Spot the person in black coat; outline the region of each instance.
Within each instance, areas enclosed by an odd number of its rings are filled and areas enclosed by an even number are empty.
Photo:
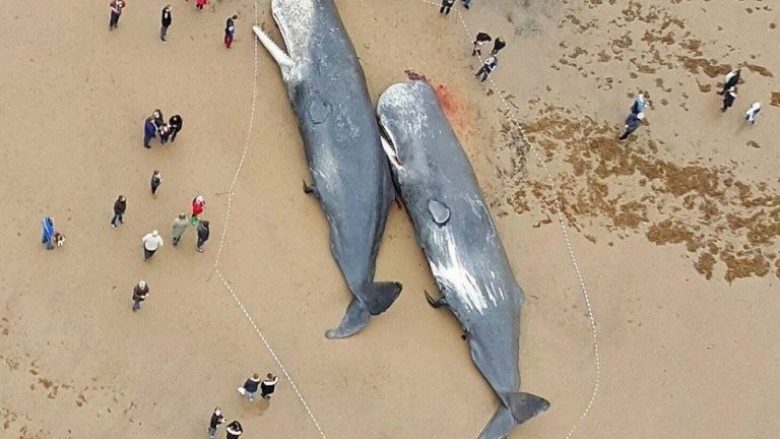
[[[160,37],[163,42],[167,41],[166,40],[166,36],[168,28],[172,23],[171,6],[167,5],[162,9],[161,16],[161,28]]]
[[[147,297],[149,293],[149,287],[145,281],[141,280],[133,289],[133,294],[132,298],[133,302],[132,310],[135,312],[141,308],[141,304]]]
[[[240,423],[236,419],[226,426],[227,439],[239,439],[242,433],[243,433],[243,429]]]
[[[644,117],[644,113],[639,113],[637,114],[631,113],[626,120],[625,125],[625,130],[623,134],[619,138],[620,141],[627,139],[630,134],[637,130],[640,125],[641,121]]]
[[[482,55],[481,50],[481,46],[485,43],[491,41],[492,39],[489,34],[483,32],[479,32],[476,36],[473,43],[473,47],[472,56]]]
[[[180,115],[176,114],[169,119],[169,125],[171,129],[171,133],[170,142],[173,143],[179,131],[181,131],[183,127],[183,121]]]
[[[498,54],[498,52],[506,46],[506,42],[504,41],[499,37],[498,36],[494,42],[494,46],[491,52],[491,55],[494,56]]]
[[[720,111],[724,112],[733,105],[737,96],[737,90],[735,85],[726,91],[723,98],[723,105]]]
[[[197,252],[204,252],[202,247],[209,238],[210,233],[209,226],[209,221],[200,221],[197,230],[198,237],[197,244]]]
[[[114,215],[111,220],[111,224],[115,229],[118,225],[116,223],[123,224],[123,216],[125,212],[126,208],[126,201],[125,196],[119,195],[117,200],[115,201],[113,209],[114,211]]]
[[[451,9],[455,2],[455,0],[442,0],[442,3],[440,9],[440,14],[448,15],[450,13]]]

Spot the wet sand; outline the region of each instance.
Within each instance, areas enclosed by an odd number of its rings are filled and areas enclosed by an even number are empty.
[[[342,341],[325,340],[324,330],[337,325],[350,298],[328,249],[327,226],[317,202],[301,194],[301,180],[309,177],[295,121],[274,61],[259,47],[255,79],[252,3],[224,0],[198,13],[191,2],[174,2],[168,43],[158,41],[160,4],[137,1],[127,7],[116,32],[107,32],[107,6],[35,2],[7,4],[0,25],[0,119],[5,136],[0,153],[0,186],[5,217],[0,288],[0,436],[25,438],[204,437],[210,411],[217,405],[244,424],[247,437],[319,437],[317,430],[285,377],[271,401],[249,404],[234,391],[250,372],[281,371],[213,267],[227,212],[227,194],[246,144],[254,81],[258,84],[253,127],[232,200],[219,270],[293,379],[328,438],[475,438],[496,409],[496,400],[472,364],[455,319],[428,306],[422,293],[435,288],[404,211],[392,209],[378,263],[377,280],[400,280],[406,288],[395,305],[358,336]],[[549,398],[552,409],[513,431],[512,438],[563,438],[577,425],[576,438],[715,437],[772,438],[780,425],[773,415],[780,391],[778,374],[780,186],[774,129],[778,124],[780,57],[774,48],[780,16],[768,2],[649,1],[505,2],[476,0],[470,11],[440,19],[436,7],[412,0],[383,4],[359,0],[337,4],[364,66],[372,98],[413,71],[434,83],[477,173],[516,274],[528,297],[521,321],[521,369],[523,389]],[[178,249],[170,246],[170,223],[198,193],[205,195],[212,236],[203,255],[195,252],[195,233],[189,229]],[[141,148],[142,121],[155,108],[184,116],[184,130],[173,146]],[[480,30],[508,40],[492,82],[481,85],[472,78],[479,64],[471,56],[471,38]],[[615,143],[633,96],[640,89],[649,97],[647,121],[626,144]],[[599,371],[582,290],[556,211],[556,196],[588,292],[598,330]],[[722,115],[717,90],[726,70],[744,63],[736,106]],[[68,240],[64,248],[49,252],[39,245],[39,221],[50,214]],[[139,238],[153,229],[159,229],[167,243],[150,262],[143,263]],[[142,278],[150,284],[151,294],[140,313],[130,312],[131,287]],[[110,228],[111,206],[120,192],[129,199],[125,226]],[[221,47],[224,20],[236,11],[240,16],[233,50]],[[741,114],[757,99],[764,105],[756,126],[744,125]],[[147,190],[152,169],[161,169],[164,181],[155,200]],[[273,29],[267,2],[259,3],[260,22]],[[535,149],[525,146],[517,127],[523,127]],[[597,397],[580,423],[598,378]]]

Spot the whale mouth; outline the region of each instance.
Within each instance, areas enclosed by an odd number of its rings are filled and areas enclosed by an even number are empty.
[[[403,169],[403,166],[398,155],[398,152],[391,134],[387,131],[381,123],[380,120],[378,124],[380,131],[380,139],[382,146],[384,152],[392,166],[397,169]]]

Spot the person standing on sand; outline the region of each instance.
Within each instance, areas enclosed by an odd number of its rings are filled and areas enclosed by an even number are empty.
[[[202,11],[207,4],[208,2],[208,0],[196,0],[196,8]]]
[[[225,420],[220,408],[216,407],[213,412],[210,419],[209,427],[208,431],[210,439],[215,439],[217,434],[217,430],[220,425],[225,422]]]
[[[198,216],[202,214],[205,206],[205,200],[200,194],[193,199],[192,204],[192,213],[191,224],[195,225],[199,222]]]
[[[132,297],[133,303],[132,308],[133,312],[137,311],[141,308],[141,304],[147,297],[149,293],[149,288],[145,281],[141,280],[134,288]]]
[[[163,124],[158,128],[158,132],[160,139],[162,145],[163,145],[167,143],[172,132],[171,128],[167,124]]]
[[[645,112],[646,103],[643,94],[639,93],[636,97],[632,105],[630,110],[632,114],[636,115]]]
[[[54,223],[53,218],[47,216],[43,218],[42,223],[42,242],[48,250],[54,249],[54,236],[56,232]]]
[[[481,46],[487,42],[491,41],[492,39],[489,34],[483,32],[479,32],[476,36],[473,43],[473,47],[472,56],[476,56],[477,55],[482,56],[481,50]]]
[[[123,10],[126,5],[125,0],[112,0],[110,3],[110,24],[109,29],[110,31],[118,27],[118,23]]]
[[[144,261],[148,260],[155,254],[158,249],[164,245],[163,241],[156,229],[150,233],[144,236],[142,239],[144,254]]]
[[[478,77],[482,75],[480,82],[484,82],[488,77],[495,69],[497,67],[498,59],[494,56],[489,56],[484,62],[481,68],[477,72],[474,76]]]
[[[123,195],[119,195],[117,199],[114,204],[113,208],[114,214],[111,220],[111,226],[114,228],[118,227],[117,222],[123,225],[123,217],[126,210],[126,200]]]
[[[440,15],[442,14],[447,15],[450,13],[451,9],[454,4],[455,0],[442,0],[442,3],[440,9]]]
[[[171,135],[170,142],[173,143],[177,135],[182,129],[183,125],[183,120],[179,114],[172,116],[169,120],[169,125],[171,129]]]
[[[235,32],[235,22],[238,18],[237,14],[227,19],[226,22],[224,41],[226,48],[230,49],[234,38]]]
[[[254,401],[256,395],[261,382],[260,374],[254,373],[251,377],[246,380],[242,387],[238,387],[238,392],[243,395],[247,396],[250,402]]]
[[[639,113],[637,114],[631,113],[626,120],[625,125],[625,130],[623,134],[619,138],[621,141],[626,139],[631,134],[639,128],[641,120],[644,118],[644,113]]]
[[[745,120],[751,124],[755,124],[756,120],[761,108],[761,104],[758,102],[754,102],[749,109],[745,112]]]
[[[735,85],[726,91],[723,96],[723,105],[721,109],[722,112],[726,112],[728,108],[730,108],[734,103],[737,96],[737,89]]]
[[[209,225],[209,221],[200,221],[197,228],[197,233],[198,237],[197,242],[196,249],[199,253],[204,251],[202,247],[209,238],[210,234]]]
[[[184,213],[180,213],[174,221],[172,227],[172,242],[173,246],[177,246],[180,240],[182,235],[188,226],[188,222]]]
[[[491,52],[491,56],[496,56],[500,50],[507,46],[505,41],[504,41],[499,37],[494,41],[494,45],[493,48]]]
[[[243,429],[239,421],[235,420],[226,426],[226,431],[227,434],[226,439],[239,439],[242,433],[243,433]]]
[[[268,373],[266,379],[263,380],[260,385],[261,397],[265,399],[270,399],[271,394],[273,394],[275,390],[275,386],[277,385],[278,381],[278,377],[274,376],[272,373]]]
[[[741,70],[742,69],[738,68],[731,71],[725,76],[724,81],[723,87],[721,92],[718,92],[718,94],[722,95],[726,93],[730,88],[735,86],[739,84],[740,78]]]
[[[161,174],[159,170],[154,170],[152,175],[150,184],[151,186],[151,191],[153,196],[156,195],[156,192],[162,182],[162,179]]]
[[[171,24],[172,24],[171,5],[167,5],[162,9],[161,16],[161,28],[160,37],[163,42],[167,41],[166,40],[167,31]]]
[[[462,3],[465,9],[469,9],[470,7],[471,0],[462,0]]]
[[[149,117],[145,120],[144,129],[144,140],[143,144],[145,148],[150,149],[151,145],[150,146],[151,139],[155,137],[157,130],[153,117]]]

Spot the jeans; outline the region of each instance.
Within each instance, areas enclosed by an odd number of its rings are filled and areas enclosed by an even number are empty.
[[[117,226],[117,221],[121,224],[123,224],[123,214],[119,213],[115,213],[111,221],[111,225],[115,227]]]
[[[145,133],[144,136],[144,140],[143,144],[145,148],[151,148],[150,144],[151,140],[151,139],[155,137],[154,134],[152,134],[150,135]]]
[[[149,259],[153,256],[156,251],[157,250],[149,250],[144,247],[143,249],[144,251],[144,260],[148,260]]]
[[[170,142],[172,143],[174,142],[176,137],[179,130],[180,129],[174,128],[173,128],[171,133]]]
[[[488,68],[484,66],[474,75],[477,76],[482,75],[480,82],[484,82],[488,77],[490,72]]]
[[[231,47],[233,40],[233,35],[229,33],[226,33],[224,37],[224,43],[227,48],[231,48]]]
[[[452,6],[442,5],[440,9],[440,14],[449,14]]]
[[[168,26],[162,26],[161,29],[160,33],[160,37],[162,41],[166,41],[165,37],[166,37]]]
[[[215,428],[209,427],[208,430],[209,436],[211,439],[215,439],[217,434],[217,428]]]
[[[135,299],[134,297],[133,302],[132,310],[135,311],[139,310],[141,307],[141,301],[137,299]]]
[[[203,244],[207,241],[200,238],[198,238],[197,243],[197,249],[201,249],[203,245]]]

